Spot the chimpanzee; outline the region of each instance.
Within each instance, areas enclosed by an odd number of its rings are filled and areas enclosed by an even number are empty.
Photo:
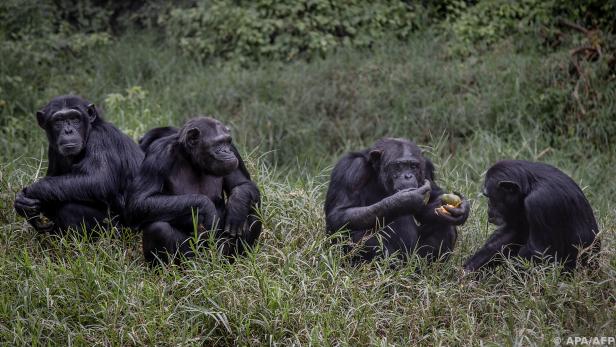
[[[112,217],[116,226],[124,221],[125,189],[137,172],[143,158],[143,154],[138,145],[114,126],[104,120],[94,104],[78,96],[69,95],[55,97],[40,111],[36,113],[38,125],[46,131],[48,142],[48,169],[45,177],[25,188],[17,194],[14,206],[17,213],[27,218],[31,225],[39,231],[56,233],[65,231],[69,228],[79,229],[83,224],[89,233],[107,217]]]
[[[435,182],[434,167],[431,161],[423,156],[419,147],[411,141],[394,138],[382,138],[371,147],[361,151],[347,154],[337,164],[332,173],[325,204],[326,222],[328,233],[332,234],[343,228],[348,229],[351,243],[345,250],[353,253],[352,262],[357,263],[370,260],[377,256],[386,256],[395,253],[404,261],[412,251],[429,260],[436,260],[447,255],[453,250],[457,237],[456,225],[461,225],[466,221],[470,210],[468,200],[462,198],[462,203],[458,208],[446,207],[449,214],[437,214],[434,209],[443,205],[440,196],[443,192]],[[424,199],[428,193],[429,197],[427,204]]]
[[[130,190],[130,212],[134,220],[139,223],[143,232],[143,250],[145,258],[150,264],[154,264],[157,258],[167,262],[167,254],[178,252],[185,256],[192,256],[192,250],[188,241],[195,232],[202,233],[213,231],[225,255],[242,254],[246,245],[253,245],[261,232],[261,224],[254,214],[260,202],[260,194],[232,141],[228,128],[217,120],[207,117],[197,117],[187,121],[181,129],[169,127],[152,129],[139,141],[146,154],[141,170]]]
[[[587,265],[588,255],[600,250],[599,240],[595,240],[598,227],[591,207],[578,185],[568,176],[553,166],[541,163],[518,160],[503,160],[492,166],[486,173],[483,193],[488,199],[488,221],[498,226],[483,247],[464,264],[465,271],[471,272],[481,268],[494,266],[503,260],[501,254],[507,257],[518,256],[531,260],[543,259],[562,262],[566,271],[573,270],[576,266],[578,255],[578,248],[592,247],[580,256],[580,263]]]

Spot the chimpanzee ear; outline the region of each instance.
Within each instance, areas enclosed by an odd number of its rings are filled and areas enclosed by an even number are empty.
[[[45,128],[45,115],[43,111],[37,111],[36,114],[36,116],[38,124],[41,128]]]
[[[498,183],[498,187],[509,193],[515,193],[520,191],[521,189],[518,183],[511,181],[499,181]]]
[[[191,146],[195,146],[198,142],[201,134],[201,131],[197,128],[192,128],[187,130],[186,134],[186,138],[185,140],[187,145]]]
[[[383,152],[382,150],[373,150],[369,152],[369,161],[374,164],[378,163],[380,160],[382,156]]]
[[[87,107],[87,112],[89,120],[90,123],[94,122],[98,116],[98,113],[94,104],[89,104]]]

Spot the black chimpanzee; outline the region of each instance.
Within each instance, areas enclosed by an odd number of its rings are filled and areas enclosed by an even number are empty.
[[[470,208],[468,200],[464,199],[458,208],[446,207],[450,215],[435,214],[435,208],[442,206],[440,196],[443,192],[434,181],[434,167],[430,160],[423,156],[419,147],[406,139],[384,138],[377,141],[371,148],[345,155],[337,164],[332,173],[325,204],[327,229],[330,234],[344,228],[349,229],[352,246],[345,248],[349,252],[358,247],[352,261],[356,262],[373,259],[376,255],[387,255],[397,252],[400,259],[405,259],[413,251],[430,260],[435,260],[450,253],[453,249],[457,238],[457,231],[454,225],[461,225],[467,220]],[[429,192],[429,200],[426,205],[424,198]]]
[[[465,271],[474,271],[484,267],[493,266],[502,261],[501,253],[504,257],[519,256],[526,259],[546,259],[563,262],[566,270],[574,270],[578,256],[578,248],[593,247],[580,257],[580,262],[585,265],[589,254],[600,250],[599,240],[595,240],[598,227],[591,207],[578,185],[568,176],[556,168],[547,164],[517,160],[504,160],[497,163],[488,170],[485,179],[483,193],[488,199],[488,221],[498,227],[483,247],[464,264]]]
[[[46,176],[18,193],[14,205],[16,212],[27,218],[34,228],[43,232],[59,232],[71,228],[78,228],[83,225],[90,231],[107,217],[121,216],[116,222],[122,222],[125,203],[125,189],[136,173],[144,155],[138,145],[114,126],[102,119],[100,113],[92,103],[78,96],[60,96],[51,100],[36,116],[39,126],[45,130],[48,138],[48,168]]]
[[[194,233],[196,227],[198,233],[214,230],[216,238],[221,241],[224,254],[242,254],[245,245],[253,245],[261,232],[261,223],[253,214],[260,201],[260,195],[231,139],[228,128],[217,120],[206,117],[189,119],[181,129],[168,127],[152,129],[141,139],[140,143],[146,154],[141,170],[130,191],[130,212],[134,220],[139,223],[143,232],[143,249],[146,260],[153,265],[158,258],[167,261],[167,253],[173,254],[177,251],[186,256],[191,256],[191,248],[188,241]]]

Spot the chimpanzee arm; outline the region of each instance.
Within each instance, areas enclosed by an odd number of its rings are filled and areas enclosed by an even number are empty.
[[[401,215],[406,214],[415,209],[423,207],[423,195],[430,191],[430,185],[428,181],[421,187],[415,190],[403,190],[370,205],[362,206],[365,200],[364,191],[366,182],[376,181],[374,174],[367,166],[363,158],[357,158],[345,157],[338,163],[333,171],[325,207],[326,211],[327,229],[331,232],[335,232],[345,226],[352,230],[363,230],[373,228],[379,219],[392,220]]]
[[[494,231],[494,232],[489,238],[484,246],[469,259],[465,263],[463,267],[467,271],[475,271],[485,266],[490,266],[494,265],[503,260],[497,255],[501,252],[508,257],[517,255],[520,244],[526,243],[525,242],[523,233],[520,233],[514,229],[508,228],[507,226],[503,226]]]
[[[199,215],[206,219],[204,223],[208,229],[213,225],[217,216],[216,209],[211,200],[204,195],[199,194],[169,195],[163,193],[163,187],[173,165],[173,156],[169,149],[170,143],[158,141],[152,144],[130,189],[129,198],[129,208],[132,222],[141,224],[156,221],[170,221],[182,215],[188,215],[193,208],[198,209]]]
[[[120,164],[117,159],[111,157],[96,151],[92,151],[89,155],[82,160],[79,164],[74,165],[74,172],[59,176],[46,176],[23,190],[27,197],[39,200],[44,203],[53,202],[80,201],[96,202],[99,201],[110,201],[114,195],[118,194],[117,189],[118,184],[115,180],[117,176],[116,170],[120,169]]]
[[[248,216],[252,212],[253,208],[260,203],[260,193],[255,183],[251,181],[249,174],[245,167],[243,162],[237,150],[233,146],[233,150],[239,162],[239,167],[231,173],[223,178],[223,187],[228,198],[226,206],[225,227],[225,231],[229,232],[232,236],[239,236],[251,226],[244,226]]]

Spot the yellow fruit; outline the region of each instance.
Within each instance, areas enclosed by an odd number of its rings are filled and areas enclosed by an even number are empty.
[[[450,205],[457,208],[461,205],[462,201],[461,199],[458,195],[454,194],[443,194],[441,197],[442,202],[447,205]]]
[[[445,208],[444,206],[447,206],[449,208],[456,208],[460,206],[462,202],[461,198],[458,195],[454,194],[445,194],[441,195],[441,200],[443,204],[443,206],[436,208],[435,211],[436,214],[445,215],[452,215]]]

